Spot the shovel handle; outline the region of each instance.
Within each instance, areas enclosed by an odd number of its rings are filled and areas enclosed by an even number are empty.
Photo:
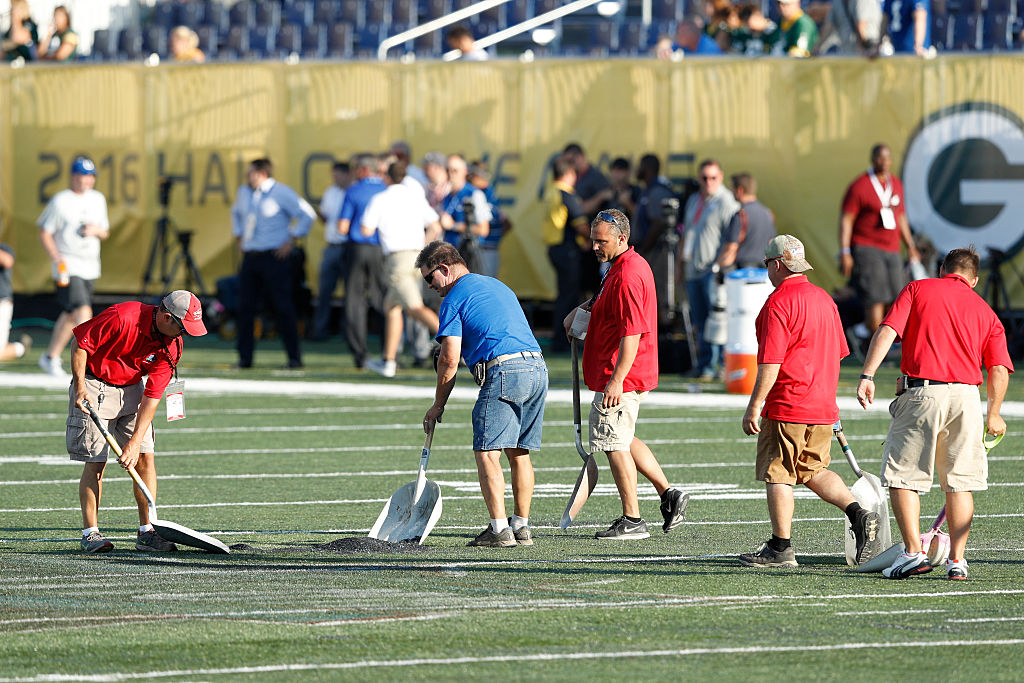
[[[575,435],[575,442],[578,453],[585,463],[591,455],[584,449],[582,444],[581,423],[581,411],[578,362],[579,362],[578,345],[578,338],[572,337],[570,341],[572,361],[573,399],[573,411]]]
[[[121,462],[122,450],[87,399],[82,402],[87,409],[90,417],[102,434],[108,445],[115,454],[119,463]],[[154,505],[151,494],[133,466],[126,469],[136,485],[144,492],[145,496],[151,507]]]
[[[852,468],[859,478],[863,476],[863,472],[859,466],[852,450],[848,443],[842,428],[841,421],[837,421],[833,426],[833,431],[835,436],[841,447],[843,452]]]
[[[422,450],[419,468],[417,474],[416,486],[414,496],[414,504],[418,502],[425,487],[426,479],[425,473],[429,459],[435,425],[435,421],[431,421],[428,425],[424,446]]]

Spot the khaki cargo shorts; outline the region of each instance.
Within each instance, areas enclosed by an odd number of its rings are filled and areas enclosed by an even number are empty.
[[[399,251],[389,254],[386,258],[386,269],[389,285],[387,300],[389,304],[399,306],[406,309],[423,307],[423,301],[421,288],[422,280],[419,270],[414,266],[418,251]]]
[[[988,464],[983,442],[985,426],[978,387],[964,384],[947,384],[909,388],[895,400],[891,408],[893,418],[886,438],[881,479],[883,486],[927,492],[932,486],[933,474],[937,471],[940,488],[946,492],[980,491],[987,489]]]
[[[101,419],[106,421],[108,431],[122,448],[134,432],[145,385],[144,381],[122,387],[117,387],[88,376],[84,379],[88,400]],[[71,460],[81,462],[107,462],[110,448],[89,415],[74,405],[74,396],[69,388],[69,413],[66,424],[66,435],[67,449]],[[140,453],[155,453],[154,430],[151,424],[140,448]]]
[[[589,418],[589,439],[591,451],[629,451],[631,443],[635,435],[635,430],[640,404],[649,394],[645,391],[623,392],[619,405],[606,409],[602,405],[604,392],[595,392],[592,402]]]
[[[795,485],[804,484],[829,466],[832,434],[832,425],[812,425],[784,422],[763,418],[760,424],[755,465],[755,478],[766,483]]]

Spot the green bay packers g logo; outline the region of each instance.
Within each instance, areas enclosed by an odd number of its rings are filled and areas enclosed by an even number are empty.
[[[929,115],[911,136],[904,159],[902,172],[908,217],[913,228],[928,235],[941,252],[973,243],[984,258],[989,246],[1013,255],[1024,244],[1024,123],[1018,115],[994,104],[972,102],[954,106]]]

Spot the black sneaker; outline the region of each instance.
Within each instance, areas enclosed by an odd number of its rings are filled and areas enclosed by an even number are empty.
[[[660,509],[664,519],[663,532],[667,533],[678,527],[684,520],[686,508],[690,498],[689,494],[686,494],[676,489],[669,488],[662,496],[662,501]]]
[[[791,546],[781,551],[776,551],[769,546],[768,542],[764,542],[755,553],[747,554],[740,554],[739,561],[744,565],[750,567],[797,567],[798,564],[795,558],[795,552]]]
[[[856,549],[855,561],[859,565],[879,554],[881,549],[877,547],[877,536],[880,525],[880,516],[875,512],[862,508],[857,513],[856,522],[851,525],[855,535]]]
[[[173,552],[177,551],[176,545],[160,536],[155,530],[151,530],[144,533],[138,533],[135,546],[137,551],[148,552]]]
[[[622,516],[613,522],[611,526],[605,531],[600,531],[595,534],[595,538],[602,540],[635,540],[648,538],[650,535],[645,521],[641,519],[639,522],[633,522]]]
[[[532,532],[528,525],[525,525],[517,529],[513,529],[513,535],[519,545],[525,545],[529,546],[533,545]],[[511,518],[509,518],[509,524],[511,529]]]
[[[513,547],[518,545],[517,541],[510,527],[505,528],[500,533],[495,533],[489,524],[479,535],[467,544],[468,546],[483,547]]]

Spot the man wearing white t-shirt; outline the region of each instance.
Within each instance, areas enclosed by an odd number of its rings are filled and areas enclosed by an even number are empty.
[[[96,181],[96,166],[89,157],[79,156],[72,162],[70,187],[53,196],[37,221],[40,231],[40,240],[52,263],[51,270],[57,286],[57,298],[62,310],[55,324],[48,348],[39,359],[39,366],[47,373],[60,378],[71,377],[62,367],[61,355],[71,338],[73,328],[92,317],[91,299],[95,281],[101,275],[100,254],[100,242],[109,236],[109,223],[105,197],[94,188]]]
[[[400,160],[389,165],[386,176],[388,187],[372,198],[361,220],[361,232],[368,238],[377,232],[384,257],[389,286],[386,302],[386,320],[382,360],[370,359],[365,367],[387,377],[393,377],[396,372],[396,358],[402,330],[402,311],[427,326],[434,335],[438,329],[438,315],[423,304],[420,285],[420,274],[415,265],[416,256],[426,243],[440,237],[441,229],[438,213],[429,206],[424,194],[403,182],[406,176],[406,165]]]

